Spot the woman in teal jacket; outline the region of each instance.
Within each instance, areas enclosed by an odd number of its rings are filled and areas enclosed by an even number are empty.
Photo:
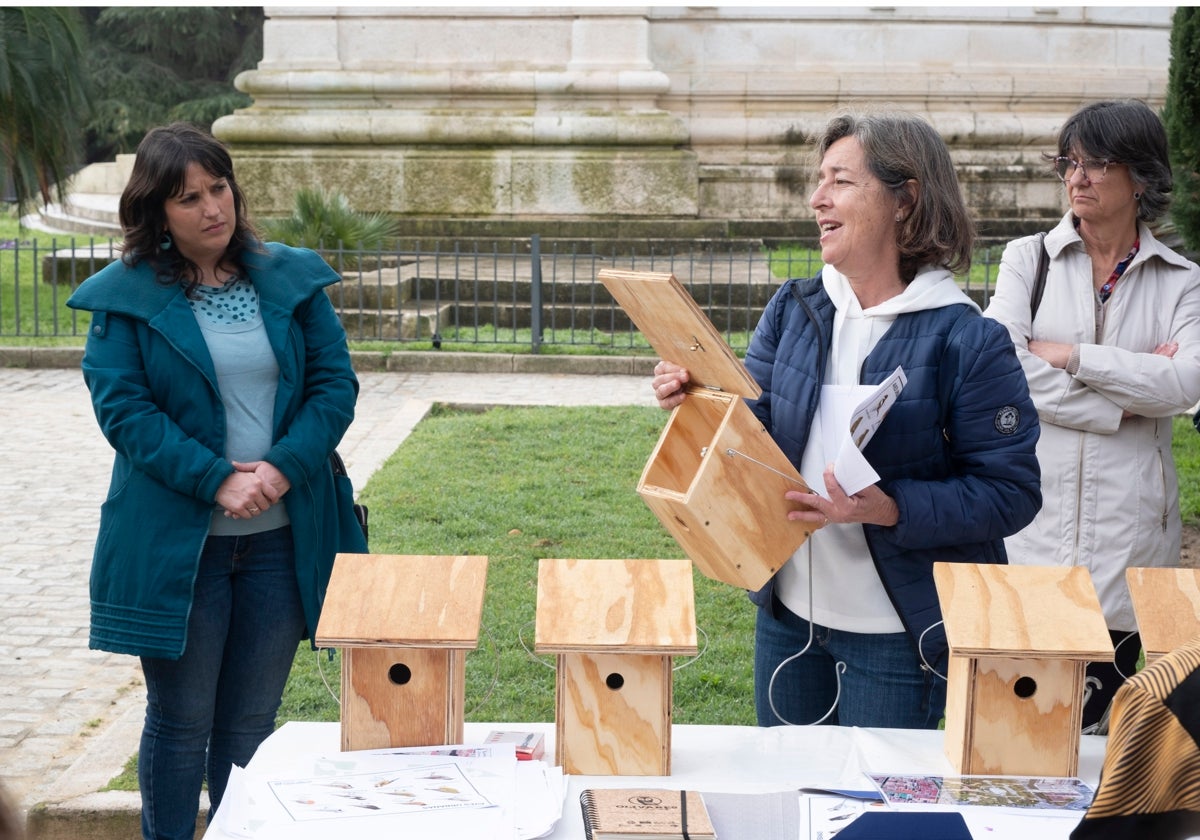
[[[221,800],[232,763],[243,767],[271,730],[297,644],[314,633],[336,551],[366,551],[361,532],[339,520],[349,482],[332,474],[328,458],[352,420],[358,387],[339,320],[323,290],[339,276],[314,252],[258,242],[250,228],[228,152],[213,137],[190,126],[178,124],[150,131],[139,147],[133,171],[120,203],[125,256],[82,283],[67,304],[93,313],[82,368],[100,427],[116,452],[111,483],[102,511],[91,577],[91,648],[141,656],[149,707],[138,760],[144,838],[193,838],[202,783],[207,779],[212,814]]]

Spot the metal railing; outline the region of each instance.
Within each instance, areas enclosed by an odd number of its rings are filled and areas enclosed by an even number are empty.
[[[514,239],[409,241],[394,249],[369,251],[339,246],[316,249],[344,279],[327,290],[352,342],[436,348],[501,345],[516,352],[539,352],[547,347],[582,348],[598,352],[649,353],[649,345],[596,277],[603,267],[673,273],[735,350],[744,350],[763,307],[784,277],[811,276],[820,268],[819,252],[811,241],[768,250],[760,242],[608,242],[546,241],[534,236]],[[88,276],[120,256],[116,243],[107,239],[44,238],[30,242],[0,241],[0,340],[85,337],[89,315],[66,308],[65,300]],[[981,249],[971,274],[959,282],[983,306],[992,288],[1000,250],[993,247]]]

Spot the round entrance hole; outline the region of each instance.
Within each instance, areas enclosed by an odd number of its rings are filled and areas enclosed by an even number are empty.
[[[614,672],[608,675],[605,680],[605,683],[608,688],[615,691],[621,689],[624,684],[624,679],[622,675]]]
[[[402,663],[398,663],[391,666],[388,671],[388,678],[393,684],[400,685],[405,685],[411,680],[412,676],[410,668]]]
[[[1027,699],[1033,696],[1037,690],[1037,683],[1032,677],[1021,677],[1016,680],[1013,688],[1014,694],[1021,699]]]

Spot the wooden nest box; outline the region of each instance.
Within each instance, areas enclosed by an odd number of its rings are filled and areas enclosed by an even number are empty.
[[[336,558],[316,634],[316,645],[342,649],[341,692],[341,749],[352,750],[462,743],[466,653],[477,646],[487,567],[487,557],[339,554]]]
[[[1069,777],[1077,774],[1087,661],[1112,661],[1114,652],[1090,575],[1085,567],[1048,567],[953,563],[934,563],[934,575],[950,650],[944,751],[957,772],[966,775],[1021,775]]]
[[[557,654],[556,683],[556,761],[568,774],[669,776],[672,711],[672,656],[697,654],[692,567],[688,560],[566,560],[544,559],[539,562],[536,617],[535,652]]]
[[[1200,570],[1187,568],[1130,568],[1125,571],[1147,665],[1164,655],[1200,636]]]
[[[689,370],[685,401],[673,410],[640,479],[637,492],[699,570],[707,577],[749,590],[760,589],[810,535],[813,525],[786,520],[788,511],[801,507],[782,498],[787,490],[808,490],[807,485],[744,401],[762,394],[759,386],[675,276],[668,273],[604,270],[598,272],[600,280],[662,358]]]

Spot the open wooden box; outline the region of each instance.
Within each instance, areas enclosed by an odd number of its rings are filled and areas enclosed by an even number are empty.
[[[691,562],[679,559],[589,560],[544,559],[539,562],[536,615],[535,652],[557,654],[556,683],[556,762],[569,774],[661,776],[670,775],[673,671],[672,656],[698,653]]]
[[[759,590],[813,531],[813,525],[787,520],[788,511],[802,507],[782,498],[788,490],[804,490],[808,487],[743,399],[757,397],[762,390],[681,284],[669,273],[604,270],[598,274],[601,281],[663,359],[687,368],[690,377],[685,401],[673,410],[638,483],[638,493],[700,571],[708,577],[749,590]]]
[[[1200,569],[1171,568],[1130,568],[1125,571],[1147,665],[1200,635]]]
[[[339,554],[336,558],[315,637],[316,645],[342,649],[341,702],[341,749],[352,750],[462,743],[466,653],[477,646],[488,561],[486,557]]]
[[[1086,662],[1113,660],[1113,649],[1090,574],[1085,567],[1049,567],[935,562],[934,575],[950,651],[945,728],[945,753],[957,772],[968,775],[1076,776],[1078,768]]]

